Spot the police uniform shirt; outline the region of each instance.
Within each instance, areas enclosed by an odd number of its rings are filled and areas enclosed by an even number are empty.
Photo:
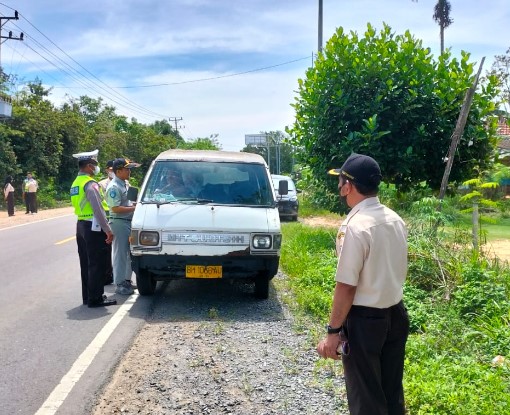
[[[125,181],[121,180],[116,175],[111,181],[108,186],[106,192],[106,201],[110,209],[110,217],[115,218],[120,218],[131,219],[133,215],[133,212],[125,213],[115,213],[112,211],[112,207],[123,206],[132,206],[132,202],[128,200],[127,193],[127,187]]]
[[[407,232],[404,221],[393,211],[380,203],[378,197],[370,197],[355,205],[340,227],[336,243],[338,259],[335,281],[358,287],[352,304],[377,308],[385,308],[395,305],[402,299],[403,293],[402,287],[407,273]]]

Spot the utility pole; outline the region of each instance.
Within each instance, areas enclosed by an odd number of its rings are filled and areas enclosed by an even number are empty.
[[[440,189],[439,198],[439,210],[441,210],[441,204],[445,194],[448,183],[448,181],[455,155],[456,150],[462,136],[469,112],[474,96],[484,62],[485,58],[484,56],[482,59],[476,76],[471,87],[467,90],[461,110],[453,133],[451,137],[451,141],[446,160],[446,165]]]
[[[8,36],[3,36],[1,33],[2,33],[2,29],[5,24],[8,20],[19,20],[18,11],[14,11],[14,16],[8,17],[10,16],[0,16],[0,35],[0,39],[6,39],[2,41],[0,41],[0,69],[3,75],[3,71],[1,63],[1,44],[10,39],[11,40],[18,40],[23,41],[24,39],[24,35],[22,31],[22,34],[21,32],[19,37],[14,37],[12,31],[9,31]]]
[[[175,123],[175,131],[179,130],[178,129],[178,122],[183,120],[183,118],[181,117],[169,117],[169,121]]]
[[[323,27],[323,0],[317,0],[319,1],[318,20],[318,53],[322,52],[322,47]]]

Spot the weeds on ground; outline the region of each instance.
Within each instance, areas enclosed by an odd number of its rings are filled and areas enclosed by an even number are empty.
[[[415,215],[409,222],[409,274],[404,290],[404,299],[411,319],[411,332],[406,349],[405,384],[406,404],[410,414],[510,414],[510,288],[510,270],[480,253],[473,253],[469,243],[469,233],[450,224],[448,231],[430,228],[438,222],[425,215]],[[319,337],[322,332],[320,328],[329,318],[334,282],[336,259],[334,252],[336,231],[310,227],[297,223],[283,225],[283,244],[281,256],[281,266],[288,278],[284,283],[289,293],[284,298],[303,316],[301,321],[312,321],[311,337]],[[336,370],[328,366],[333,376]]]

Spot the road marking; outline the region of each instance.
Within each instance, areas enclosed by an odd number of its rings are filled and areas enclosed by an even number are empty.
[[[120,322],[133,306],[139,295],[133,294],[122,304],[114,315],[110,319],[74,363],[68,372],[54,389],[35,415],[52,415],[56,413],[75,385],[90,365],[95,357],[101,349]]]
[[[3,228],[0,228],[0,231],[4,231],[10,229],[16,228],[29,225],[35,223],[37,223],[47,221],[61,218],[69,216],[74,216],[74,214],[65,214],[67,215],[63,215],[50,218],[43,219],[35,221],[31,221],[26,223],[15,225]]]
[[[76,238],[76,236],[72,236],[72,237],[65,239],[55,243],[55,245],[65,244],[64,243],[77,239]]]

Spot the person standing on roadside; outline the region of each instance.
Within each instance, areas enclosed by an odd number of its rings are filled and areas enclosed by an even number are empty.
[[[26,210],[25,214],[37,214],[37,196],[36,196],[38,188],[38,183],[33,177],[32,172],[27,172],[27,177],[24,179],[22,189],[22,195],[25,201]]]
[[[9,216],[14,216],[14,192],[15,190],[12,184],[13,179],[11,175],[10,175],[5,178],[4,192],[4,198],[7,204],[8,217]]]
[[[110,220],[112,231],[115,237],[112,246],[112,256],[113,274],[114,282],[117,287],[115,293],[122,295],[130,295],[134,293],[135,286],[131,283],[132,270],[130,254],[129,239],[131,231],[131,221],[136,204],[128,199],[128,187],[126,183],[130,177],[131,169],[141,165],[124,158],[118,158],[113,161],[113,171],[115,176],[108,186],[106,192],[106,200],[110,210]]]
[[[106,194],[106,190],[109,184],[113,179],[115,177],[113,171],[113,160],[109,160],[106,164],[106,171],[107,177],[98,182],[104,196]]]
[[[351,209],[340,227],[337,238],[337,250],[338,260],[336,274],[336,284],[327,335],[317,346],[318,353],[324,358],[342,359],[350,414],[357,415],[405,415],[404,393],[402,384],[406,343],[409,330],[409,319],[402,301],[404,281],[407,273],[407,231],[403,220],[393,211],[380,203],[378,197],[378,187],[382,178],[378,163],[371,157],[359,154],[352,154],[339,169],[333,169],[328,172],[339,177],[338,191]]]
[[[97,159],[98,150],[74,154],[72,155],[78,159],[79,172],[70,189],[71,202],[74,207],[77,219],[76,237],[80,261],[83,303],[91,307],[109,306],[118,303],[113,299],[108,299],[104,294],[105,256],[109,253],[104,244],[112,244],[113,234],[108,222],[103,204],[105,203],[100,193],[98,183],[92,178],[100,172]]]
[[[107,177],[98,182],[103,199],[106,201],[106,190],[108,185],[114,177],[113,168],[113,160],[109,160],[106,164],[106,169]],[[104,284],[108,285],[113,283],[113,278],[112,255],[112,244],[106,244],[106,248],[108,252],[106,260],[105,271],[105,277]],[[105,208],[107,217],[109,220],[110,214],[108,204],[104,203]]]

